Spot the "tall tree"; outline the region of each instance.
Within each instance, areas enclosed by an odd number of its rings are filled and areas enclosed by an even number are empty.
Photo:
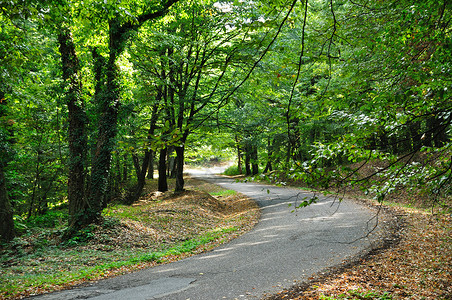
[[[9,151],[9,132],[7,128],[8,126],[3,119],[0,124],[0,216],[1,220],[0,227],[0,241],[9,241],[13,239],[15,235],[13,216],[13,211],[9,199],[5,174],[5,170],[10,156]],[[0,118],[4,118],[5,114],[7,102],[4,94],[0,89]]]
[[[117,60],[124,50],[133,32],[139,28],[147,21],[156,19],[166,14],[171,6],[179,0],[160,1],[157,5],[149,7],[141,14],[133,18],[124,19],[117,15],[113,15],[108,22],[108,57],[105,68],[106,76],[105,90],[101,102],[101,108],[102,114],[99,124],[99,129],[96,148],[93,159],[89,193],[88,200],[91,210],[87,217],[90,223],[98,220],[101,216],[110,168],[111,156],[115,142],[117,130],[117,123],[118,111],[120,104],[120,86]]]
[[[154,30],[159,31],[159,35],[144,36],[136,51],[137,68],[160,79],[158,83],[165,87],[165,113],[172,132],[176,133],[173,142],[176,153],[176,191],[182,191],[184,187],[183,170],[185,146],[188,136],[225,105],[247,78],[252,69],[258,64],[249,62],[259,57],[271,41],[265,38],[265,34],[259,35],[255,29],[260,27],[264,22],[259,19],[262,13],[251,4],[242,3],[237,6],[210,2],[202,3],[189,2],[191,3],[181,3],[173,11],[170,19],[157,25]],[[158,57],[165,62],[157,65],[152,59]]]
[[[82,92],[81,87],[80,68],[78,58],[75,51],[75,47],[70,29],[67,27],[60,27],[58,37],[62,62],[63,78],[67,87],[66,97],[66,101],[68,108],[68,121],[69,165],[68,193],[69,209],[70,218],[69,223],[71,227],[80,227],[90,220],[85,220],[85,216],[87,216],[87,212],[90,208],[87,202],[85,191],[87,143],[86,131],[85,127],[87,122],[87,118],[81,94]]]

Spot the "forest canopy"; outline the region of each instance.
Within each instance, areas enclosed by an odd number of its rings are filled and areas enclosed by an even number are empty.
[[[358,186],[381,201],[401,187],[423,194],[426,204],[449,205],[451,194],[451,168],[452,74],[451,1],[286,0],[270,1],[151,0],[147,1],[77,0],[0,0],[0,190],[1,240],[12,240],[26,221],[47,213],[55,207],[66,207],[69,216],[67,235],[88,224],[102,221],[102,211],[113,198],[131,204],[140,197],[146,180],[153,180],[154,170],[158,171],[158,190],[168,191],[167,176],[176,177],[176,192],[184,190],[184,164],[218,159],[237,160],[237,173],[302,181],[317,188],[343,188]]]

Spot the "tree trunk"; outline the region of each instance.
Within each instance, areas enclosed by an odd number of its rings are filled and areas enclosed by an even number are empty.
[[[242,174],[242,156],[240,144],[238,141],[238,139],[236,135],[235,139],[237,147],[237,157],[238,161],[237,165],[239,174]]]
[[[148,168],[147,178],[149,179],[153,179],[154,177],[154,158],[155,152],[152,150],[150,150],[150,157],[149,161]]]
[[[183,177],[184,159],[184,145],[176,147],[175,146],[176,156],[176,183],[175,192],[180,192],[184,191],[184,181]]]
[[[174,149],[172,146],[167,148],[167,177],[171,178],[175,178],[176,171],[176,167],[175,158],[173,155]]]
[[[115,194],[119,195],[119,190],[121,179],[122,179],[121,175],[121,171],[120,158],[117,152],[115,156],[116,170],[115,188]]]
[[[139,200],[140,197],[142,192],[145,185],[146,179],[147,165],[148,167],[150,157],[150,153],[149,151],[145,151],[144,159],[143,159],[141,168],[139,168],[137,176],[137,184],[134,189],[132,193],[128,196],[127,203],[131,204]]]
[[[121,54],[125,46],[126,37],[125,32],[122,31],[119,19],[112,19],[109,24],[109,56],[105,66],[106,74],[106,84],[101,95],[96,96],[101,114],[99,122],[99,127],[95,152],[92,161],[90,192],[88,198],[89,208],[85,214],[85,224],[95,223],[101,219],[101,214],[108,186],[108,180],[111,164],[111,156],[115,146],[115,140],[117,132],[117,121],[120,102],[120,90],[119,69],[116,64],[117,57]]]
[[[157,106],[154,106],[151,118],[150,127],[148,131],[148,143],[147,148],[145,151],[144,157],[142,162],[141,169],[137,163],[136,169],[138,170],[137,175],[138,182],[133,195],[129,202],[132,203],[138,201],[143,189],[145,185],[146,178],[146,174],[151,161],[152,161],[153,151],[149,149],[151,144],[152,138],[155,131],[158,114]]]
[[[266,172],[272,171],[272,164],[271,162],[273,153],[270,138],[268,138],[267,149],[267,163],[263,173],[268,173]]]
[[[251,157],[252,171],[252,175],[256,175],[259,173],[258,162],[258,151],[257,146],[252,146],[251,149]]]
[[[2,161],[0,164],[0,219],[1,217],[0,226],[0,240],[4,242],[8,242],[14,238],[15,234],[14,228],[13,213],[8,196],[6,185],[6,180],[4,174],[4,166],[6,166],[6,163]]]
[[[3,127],[7,125],[2,122],[0,130],[4,134],[0,134],[0,241],[5,242],[11,241],[15,236],[13,216],[13,212],[8,195],[6,181],[4,173],[4,169],[6,168],[9,154],[7,152],[9,142],[6,136],[10,135],[5,133],[9,130]],[[5,96],[1,90],[0,93],[0,117],[3,117],[5,115],[6,103]]]
[[[164,148],[160,150],[159,162],[158,169],[159,178],[158,176],[158,191],[160,192],[164,192],[168,191],[167,177],[166,174],[166,162],[167,148]]]
[[[139,158],[137,154],[133,153],[132,154],[132,159],[135,171],[135,172],[137,179],[140,177],[141,171],[142,169],[139,162]]]
[[[123,167],[122,165],[123,171],[122,182],[127,182],[128,180],[128,160],[127,153],[125,153],[123,157]]]
[[[422,144],[421,143],[421,123],[417,121],[415,122],[408,123],[411,142],[411,151],[420,149]]]
[[[245,174],[246,176],[250,176],[251,174],[251,166],[250,168],[251,154],[250,147],[247,143],[245,146]]]
[[[434,120],[433,137],[433,139],[435,146],[439,148],[444,146],[449,140],[447,134],[447,129],[449,126],[451,122],[451,118],[449,115],[449,120],[442,118],[436,116]]]
[[[62,62],[63,79],[69,88],[66,94],[66,100],[68,107],[68,133],[69,155],[68,193],[69,211],[69,227],[80,226],[89,207],[86,202],[85,185],[86,173],[85,173],[87,150],[87,145],[86,128],[87,119],[82,97],[81,96],[81,83],[79,75],[79,62],[75,52],[75,48],[70,30],[67,28],[61,28],[58,36],[59,46]]]

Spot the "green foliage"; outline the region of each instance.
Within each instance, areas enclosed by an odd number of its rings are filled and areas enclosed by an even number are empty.
[[[285,1],[231,1],[227,4],[213,1],[176,1],[164,17],[143,22],[150,13],[159,11],[166,2],[118,1],[33,1],[2,1],[0,9],[0,88],[1,104],[0,137],[0,163],[4,165],[9,199],[14,209],[16,227],[21,233],[31,226],[58,226],[67,216],[58,216],[50,209],[66,201],[69,161],[68,110],[64,99],[70,89],[62,82],[61,62],[57,39],[58,29],[63,25],[72,31],[77,56],[80,62],[80,100],[76,104],[86,110],[86,133],[88,142],[84,172],[89,173],[98,202],[118,197],[134,186],[144,152],[185,145],[187,163],[200,164],[217,160],[231,160],[238,154],[243,163],[248,153],[250,161],[270,170],[282,170],[277,181],[301,180],[310,186],[323,188],[365,184],[363,188],[380,201],[400,188],[419,192],[433,203],[448,204],[444,200],[451,195],[452,173],[450,165],[452,122],[450,60],[452,53],[451,22],[452,10],[450,1],[317,1],[308,3],[299,0],[285,22],[281,24],[288,7]],[[360,168],[366,162],[384,162],[385,166],[367,178],[359,178]],[[78,235],[77,243],[88,237],[89,231]],[[231,175],[240,173],[235,166],[225,172]]]
[[[222,196],[222,197],[226,196],[235,195],[237,192],[233,190],[222,190],[218,192],[215,192],[209,193],[213,196]]]
[[[85,244],[95,236],[94,231],[97,227],[94,225],[89,225],[81,229],[78,229],[75,233],[71,233],[71,237],[66,241],[63,244],[64,246],[69,247],[73,247]]]
[[[237,165],[233,165],[229,167],[222,173],[229,176],[241,175],[240,174],[240,173]]]
[[[27,227],[32,228],[36,227],[43,228],[51,228],[60,227],[67,223],[68,215],[67,211],[58,209],[51,209],[44,214],[33,217],[27,220],[26,223]]]

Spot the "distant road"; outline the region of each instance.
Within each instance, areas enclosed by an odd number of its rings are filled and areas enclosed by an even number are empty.
[[[262,217],[257,226],[250,232],[210,252],[192,257],[176,262],[97,282],[87,286],[36,297],[38,299],[83,299],[116,300],[122,299],[145,300],[152,299],[177,300],[259,299],[266,294],[272,294],[305,280],[326,268],[340,264],[344,260],[370,247],[374,233],[368,238],[363,238],[374,223],[374,212],[352,201],[335,202],[320,195],[318,202],[292,213],[289,204],[300,203],[304,197],[311,197],[312,193],[296,189],[270,186],[253,183],[237,183],[233,180],[212,174],[212,169],[194,171],[191,175],[237,191],[254,199],[262,209]]]

